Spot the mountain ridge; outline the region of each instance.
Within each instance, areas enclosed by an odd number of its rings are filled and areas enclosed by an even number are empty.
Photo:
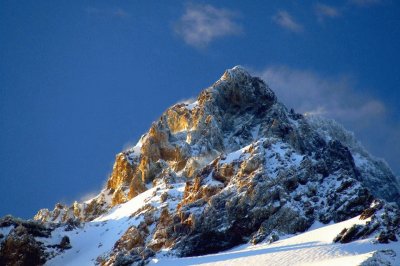
[[[116,155],[116,160],[114,164],[112,173],[107,182],[106,189],[113,190],[113,196],[111,206],[124,202],[142,192],[146,189],[143,183],[139,179],[130,180],[134,174],[133,169],[128,166],[138,162],[138,157],[141,153],[142,143],[146,139],[148,134],[144,134],[140,139],[137,145],[122,152]],[[342,127],[332,120],[323,119],[312,116],[307,116],[307,121],[317,130],[318,125],[324,124],[325,131],[321,135],[336,139],[340,138],[341,141],[353,146],[353,150],[357,150],[363,157],[367,157],[372,161],[379,163],[379,159],[373,157],[358,143],[351,138],[355,138]],[[184,118],[176,118],[176,110],[182,107],[192,109],[207,97],[201,92],[197,100],[190,104],[180,103],[174,105],[166,110],[164,116],[175,118],[179,122],[172,125],[172,132],[178,132],[185,129],[181,127],[188,126]],[[220,79],[214,83],[213,88],[222,82],[243,82],[243,80],[248,80],[252,77],[242,66],[237,66],[224,72]],[[387,165],[381,165],[379,168],[383,170],[387,175],[392,175],[391,180],[396,178]],[[268,92],[269,96],[273,102],[277,101],[275,94],[268,88]],[[157,131],[154,122],[149,131],[149,134],[155,134]],[[39,212],[35,219],[43,220],[43,215]],[[132,188],[128,193],[122,192],[128,186]],[[394,200],[400,204],[400,196],[396,195]],[[330,136],[335,132],[341,134],[341,136]],[[292,115],[297,116],[301,116],[293,111]],[[134,184],[126,184],[130,181],[134,181]],[[75,214],[80,211],[75,207]],[[94,213],[100,211],[95,208]],[[398,183],[397,185],[397,191],[399,191]],[[107,198],[105,196],[99,195],[103,198]],[[56,214],[59,208],[56,207]],[[88,208],[91,212],[92,207]],[[381,197],[385,195],[377,195]],[[391,194],[389,198],[393,198]],[[76,202],[72,205],[76,206]],[[48,213],[44,209],[43,212]]]
[[[251,76],[243,67],[237,66],[226,71],[218,81],[200,93],[196,101],[189,103],[178,103],[167,109],[140,139],[137,145],[118,154],[111,174],[104,189],[93,199],[68,206],[57,204],[53,210],[41,209],[34,218],[41,233],[44,229],[40,225],[50,226],[50,236],[61,229],[67,232],[88,226],[123,220],[125,229],[120,232],[113,247],[97,257],[97,263],[108,265],[124,265],[146,263],[157,254],[164,251],[175,256],[195,256],[218,252],[246,243],[274,242],[284,235],[304,232],[316,222],[325,224],[341,222],[359,215],[371,222],[342,231],[333,241],[345,243],[373,235],[379,243],[395,241],[399,235],[400,214],[397,205],[400,201],[399,183],[388,166],[370,156],[354,137],[335,122],[297,114],[279,102],[274,92],[261,79]],[[46,260],[59,259],[67,248],[60,243],[61,248],[44,249],[42,256]],[[148,202],[139,208],[132,206],[132,212],[117,215],[119,208],[134,202],[148,194]],[[17,227],[30,228],[8,218],[0,226],[15,226],[8,234],[4,242],[6,246]],[[24,231],[23,235],[33,235]],[[74,248],[74,240],[69,244]],[[37,240],[29,238],[32,243]],[[40,239],[45,243],[51,241]]]

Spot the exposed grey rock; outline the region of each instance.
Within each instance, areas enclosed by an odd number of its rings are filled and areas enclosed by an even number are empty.
[[[377,200],[372,203],[371,206],[363,211],[360,218],[361,220],[370,219],[365,225],[355,225],[350,228],[344,228],[342,232],[337,236],[335,237],[334,242],[347,243],[360,238],[365,238],[373,234],[376,236],[376,242],[383,243],[388,243],[391,241],[398,241],[397,237],[400,236],[400,212],[398,206],[393,203],[386,203],[386,204],[382,201]]]
[[[68,236],[63,236],[59,245],[60,249],[64,250],[65,249],[70,249],[71,247],[70,240]]]
[[[1,245],[0,250],[0,265],[12,266],[15,265],[24,265],[28,266],[33,265],[40,265],[44,264],[45,260],[45,256],[44,249],[40,243],[35,240],[32,234],[27,228],[22,225],[17,225],[8,235],[4,241]]]

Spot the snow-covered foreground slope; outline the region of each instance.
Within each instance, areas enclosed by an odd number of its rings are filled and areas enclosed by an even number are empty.
[[[358,265],[372,257],[375,252],[381,250],[393,250],[396,254],[400,254],[400,244],[394,241],[389,244],[372,244],[373,238],[359,240],[346,244],[334,243],[333,239],[345,228],[349,228],[356,224],[364,224],[371,219],[360,220],[358,216],[340,223],[324,225],[316,221],[306,233],[281,237],[282,239],[271,244],[263,243],[256,245],[245,244],[221,253],[196,257],[179,258],[170,256],[169,250],[162,250],[157,256],[150,260],[150,265],[164,266],[195,265],[276,265]],[[165,184],[160,184],[146,191],[124,204],[118,205],[105,214],[92,221],[70,231],[66,231],[64,226],[53,231],[51,238],[35,238],[49,246],[59,243],[63,236],[69,236],[72,248],[65,250],[46,263],[46,265],[94,265],[100,262],[99,258],[106,257],[112,252],[115,244],[131,226],[137,226],[143,221],[147,206],[151,206],[157,209],[161,209],[167,207],[170,211],[174,211],[183,194],[185,183],[176,183],[169,187]],[[390,256],[382,258],[392,263],[389,265],[400,265],[400,260],[398,256]],[[165,192],[170,196],[168,201],[163,203],[162,196]],[[374,263],[369,265],[383,265]]]
[[[298,235],[284,237],[280,240],[271,244],[263,243],[256,245],[245,244],[225,252],[204,256],[184,258],[179,258],[162,255],[168,252],[162,252],[150,261],[150,265],[164,265],[168,266],[191,265],[299,265],[358,265],[372,256],[375,251],[391,249],[400,255],[400,244],[395,242],[388,244],[372,244],[373,238],[355,241],[347,244],[333,243],[333,239],[345,228],[349,228],[354,224],[365,224],[367,220],[361,221],[358,216],[340,223],[327,225],[317,222],[306,232]],[[137,226],[144,218],[140,211],[145,206],[149,204],[156,208],[160,208],[167,204],[170,210],[176,209],[176,205],[173,201],[162,203],[161,194],[167,193],[179,199],[182,195],[185,184],[181,183],[167,189],[164,184],[157,186],[143,193],[124,204],[118,206],[93,221],[71,231],[65,231],[64,226],[53,231],[51,239],[46,238],[40,239],[48,244],[59,243],[61,238],[66,235],[70,238],[72,248],[65,251],[47,262],[46,265],[95,265],[98,258],[108,255],[112,250],[115,243],[131,225]],[[394,265],[400,265],[400,260],[398,256],[386,258]],[[137,214],[132,216],[133,212]]]
[[[183,258],[171,258],[159,256],[151,261],[150,265],[168,266],[193,265],[216,265],[220,266],[225,265],[229,266],[258,265],[312,265],[353,266],[358,265],[372,257],[375,251],[391,249],[400,255],[400,244],[397,242],[389,244],[373,244],[371,239],[358,240],[347,244],[343,244],[333,243],[334,237],[341,232],[343,228],[348,228],[355,224],[363,224],[367,221],[360,221],[359,216],[340,223],[325,226],[318,223],[314,224],[307,232],[281,240],[271,244],[264,243],[256,245],[252,245],[246,244],[228,251],[215,254],[197,257]],[[388,256],[387,260],[393,264],[390,265],[400,265],[400,260],[398,256],[394,257]],[[370,264],[373,265],[381,265],[379,264]]]

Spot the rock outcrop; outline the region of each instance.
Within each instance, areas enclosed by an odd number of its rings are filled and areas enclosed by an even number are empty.
[[[45,251],[45,246],[39,241],[34,238],[50,237],[52,230],[54,230],[55,226],[47,225],[34,221],[26,221],[9,216],[7,216],[0,219],[0,228],[9,228],[7,236],[3,236],[3,239],[0,239],[0,265],[5,265],[9,266],[18,265],[43,265],[48,255]]]

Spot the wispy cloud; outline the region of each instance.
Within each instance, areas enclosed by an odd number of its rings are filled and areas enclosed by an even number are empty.
[[[86,11],[88,15],[92,16],[105,17],[111,17],[124,19],[130,17],[130,14],[125,10],[119,7],[115,8],[103,8],[89,7],[84,11]]]
[[[263,79],[276,92],[278,99],[284,103],[288,108],[294,108],[297,112],[316,114],[335,119],[356,133],[357,137],[362,140],[363,144],[375,155],[384,157],[394,169],[398,173],[400,173],[400,166],[395,162],[397,158],[400,158],[400,149],[392,149],[396,145],[400,148],[400,142],[397,140],[400,135],[400,122],[394,120],[391,116],[387,106],[381,100],[366,94],[366,90],[358,87],[355,79],[347,75],[333,76],[324,76],[314,71],[296,69],[285,66],[271,66],[255,73]]]
[[[329,77],[324,77],[315,72],[311,71],[294,69],[283,66],[274,66],[266,69],[261,73],[261,77],[268,82],[278,95],[287,105],[295,108],[302,113],[311,112],[323,113],[333,118],[344,120],[362,119],[368,117],[375,116],[379,116],[385,113],[385,106],[381,101],[367,96],[363,93],[357,93],[354,89],[354,81],[349,76]]]
[[[319,3],[315,5],[314,9],[317,17],[320,22],[324,21],[325,18],[335,18],[341,15],[338,9],[338,8],[324,4],[321,4]]]
[[[380,4],[384,1],[380,0],[350,0],[350,3],[363,7],[370,6],[378,4]]]
[[[217,8],[210,5],[191,4],[186,6],[185,12],[183,15],[175,25],[174,29],[177,34],[182,37],[187,44],[198,48],[204,48],[211,42],[218,38],[240,34],[242,31],[241,25],[236,21],[239,16],[238,13],[232,11],[224,8]]]
[[[278,12],[272,17],[273,21],[282,27],[293,32],[294,32],[298,33],[303,31],[303,27],[300,23],[296,22],[294,18],[286,11],[284,10],[282,10]]]
[[[190,104],[196,101],[197,99],[197,98],[193,96],[193,97],[188,98],[184,98],[176,102],[175,104],[185,103],[186,104]]]

